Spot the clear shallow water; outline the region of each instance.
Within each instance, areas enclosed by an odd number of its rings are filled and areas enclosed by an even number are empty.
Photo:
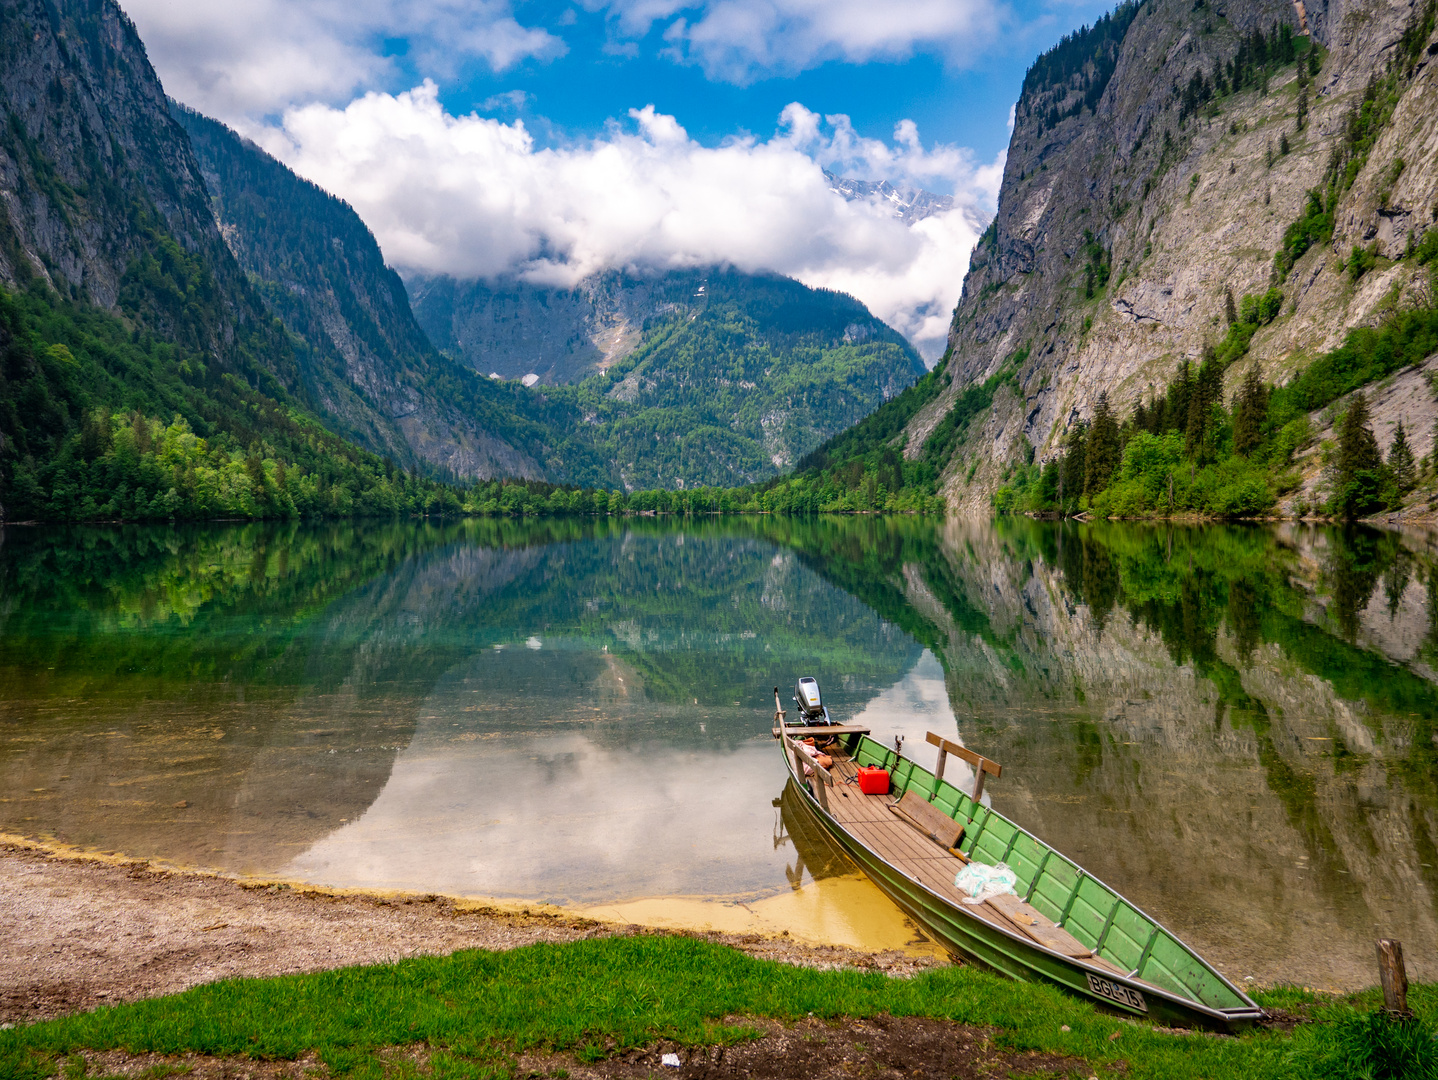
[[[1374,938],[1403,938],[1416,977],[1438,978],[1438,829],[1434,601],[1438,588],[1427,537],[1370,532],[859,520],[802,522],[744,519],[681,523],[465,522],[211,528],[6,530],[0,552],[0,830],[192,865],[333,884],[551,901],[637,921],[769,930],[884,948],[919,942],[917,932],[783,803],[784,770],[769,734],[773,685],[816,674],[836,718],[864,723],[926,760],[925,730],[959,737],[1005,765],[993,803],[1152,912],[1235,977],[1337,987],[1370,983]]]

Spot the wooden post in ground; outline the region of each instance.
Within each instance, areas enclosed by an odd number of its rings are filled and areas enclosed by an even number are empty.
[[[1385,1011],[1393,1016],[1405,1018],[1412,1015],[1407,1006],[1408,981],[1404,964],[1401,943],[1390,939],[1380,939],[1377,943],[1377,952],[1381,985],[1383,992]]]

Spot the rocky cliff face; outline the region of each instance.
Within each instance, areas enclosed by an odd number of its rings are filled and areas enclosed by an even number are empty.
[[[426,462],[459,477],[545,477],[548,471],[536,456],[466,412],[434,383],[445,376],[465,383],[468,393],[488,397],[494,393],[437,353],[414,318],[400,277],[387,267],[373,235],[350,206],[300,177],[262,150],[223,125],[175,103],[172,114],[188,134],[216,223],[233,257],[256,284],[266,304],[307,347],[301,358],[305,382],[318,403],[343,431],[371,449],[410,465]]]
[[[122,311],[147,329],[206,348],[223,367],[244,366],[236,351],[236,338],[262,338],[272,373],[293,389],[298,377],[287,343],[272,339],[268,321],[227,251],[208,209],[205,189],[184,132],[169,114],[166,99],[133,25],[115,3],[72,0],[0,0],[0,254],[0,282],[13,287],[39,276],[63,296]]]
[[[517,380],[533,374],[544,384],[573,383],[604,371],[639,345],[646,319],[703,306],[706,270],[645,274],[611,270],[594,274],[571,288],[541,286],[510,278],[491,280],[458,280],[447,276],[409,275],[407,281],[416,317],[433,342],[482,373]]]
[[[974,254],[951,330],[950,384],[910,422],[906,452],[913,457],[960,392],[1012,363],[1018,368],[1018,393],[1001,386],[988,416],[972,424],[946,469],[944,489],[952,507],[983,514],[1006,466],[1035,450],[1040,461],[1055,456],[1068,425],[1091,414],[1098,395],[1106,391],[1120,415],[1167,385],[1181,359],[1195,360],[1226,331],[1226,298],[1282,290],[1282,314],[1255,334],[1249,354],[1227,370],[1228,393],[1255,363],[1267,380],[1282,382],[1318,351],[1334,347],[1351,327],[1372,323],[1395,306],[1427,298],[1427,272],[1395,259],[1433,223],[1438,192],[1438,79],[1428,6],[1403,0],[1339,0],[1310,7],[1275,0],[1144,0],[1078,37],[1076,49],[1045,54],[1029,74],[1018,108],[996,219]],[[1274,269],[1286,228],[1304,212],[1308,190],[1319,187],[1371,80],[1389,71],[1406,31],[1417,36],[1391,118],[1336,207],[1332,242],[1312,247],[1287,270]],[[1233,60],[1255,28],[1283,28],[1317,42],[1322,63],[1306,92],[1291,64],[1256,86],[1198,101],[1189,85]],[[1371,247],[1376,266],[1356,281],[1342,262],[1355,246]],[[1431,445],[1425,430],[1418,453]]]

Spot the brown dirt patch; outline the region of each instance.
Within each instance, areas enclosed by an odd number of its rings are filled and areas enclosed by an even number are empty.
[[[880,1016],[861,1020],[807,1020],[787,1026],[772,1021],[730,1016],[727,1023],[754,1027],[764,1032],[761,1037],[729,1046],[687,1047],[663,1041],[641,1050],[623,1051],[596,1062],[581,1062],[570,1054],[522,1055],[515,1064],[514,1076],[532,1079],[567,1075],[573,1080],[692,1080],[784,1080],[798,1076],[810,1080],[993,1080],[1010,1077],[1088,1077],[1092,1071],[1082,1059],[1030,1052],[1014,1052],[995,1045],[996,1030],[925,1018]],[[117,1051],[86,1054],[89,1078],[124,1077],[139,1080],[183,1073],[187,1080],[322,1080],[329,1072],[315,1057],[292,1061],[254,1061],[247,1059],[125,1054]],[[421,1076],[429,1073],[426,1047],[395,1047],[383,1054],[389,1060],[407,1059]],[[682,1064],[678,1068],[662,1065],[665,1053],[677,1054]]]
[[[1259,1022],[1259,1026],[1285,1033],[1292,1032],[1297,1026],[1314,1023],[1312,1017],[1303,1014],[1275,1008],[1265,1010],[1266,1016]]]
[[[29,1022],[115,1003],[168,994],[224,978],[279,975],[393,961],[415,955],[442,955],[469,948],[505,950],[530,944],[645,932],[643,927],[599,923],[556,910],[475,908],[441,896],[343,894],[168,870],[145,862],[58,852],[37,844],[0,841],[0,1022]],[[704,934],[757,957],[821,968],[854,967],[904,975],[935,963],[898,952],[871,954],[838,947],[809,947],[781,938]]]
[[[176,1055],[132,1054],[123,1051],[85,1052],[79,1056],[85,1059],[84,1080],[111,1080],[118,1077],[127,1080],[167,1080],[171,1078],[187,1080],[321,1080],[328,1075],[328,1069],[313,1055],[291,1061],[257,1060],[240,1057],[211,1057],[195,1054]]]
[[[1011,1052],[995,1045],[996,1029],[973,1027],[939,1019],[880,1016],[866,1019],[806,1020],[787,1027],[770,1021],[729,1019],[767,1031],[761,1038],[728,1046],[687,1047],[661,1042],[642,1050],[628,1051],[589,1065],[568,1057],[521,1057],[518,1076],[551,1076],[563,1068],[573,1080],[657,1077],[764,1080],[803,1077],[807,1080],[850,1080],[855,1077],[890,1078],[894,1080],[977,1080],[1011,1076],[1088,1076],[1090,1071],[1082,1060],[1049,1054]],[[676,1053],[682,1064],[677,1068],[662,1065],[663,1054]]]

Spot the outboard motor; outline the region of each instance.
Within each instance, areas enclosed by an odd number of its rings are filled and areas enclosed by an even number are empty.
[[[820,690],[817,680],[811,677],[801,677],[796,685],[794,700],[798,708],[800,716],[805,724],[826,724],[830,723],[827,711],[822,702]]]

